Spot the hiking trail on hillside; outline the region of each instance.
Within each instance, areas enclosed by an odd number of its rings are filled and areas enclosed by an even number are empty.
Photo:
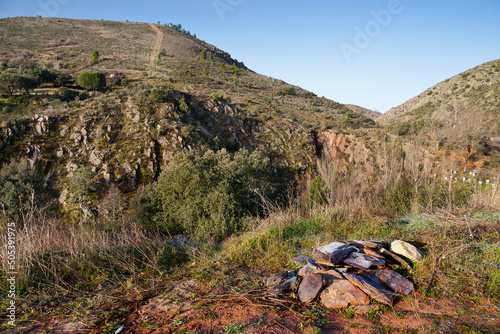
[[[159,54],[163,38],[163,32],[154,24],[150,24],[151,28],[155,31],[156,34],[154,44],[150,52],[149,59],[149,64],[151,68],[155,67],[155,63],[156,55],[158,55]]]

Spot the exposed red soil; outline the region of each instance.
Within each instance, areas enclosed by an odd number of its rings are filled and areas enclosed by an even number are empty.
[[[452,300],[446,298],[440,299],[425,297],[419,293],[396,300],[393,307],[384,307],[378,304],[379,310],[366,314],[357,314],[336,310],[326,310],[318,303],[306,305],[291,299],[252,298],[248,293],[235,291],[232,287],[211,290],[193,279],[174,283],[157,296],[152,295],[140,301],[126,303],[117,300],[115,304],[107,304],[104,310],[91,312],[85,316],[70,313],[63,317],[40,320],[29,325],[23,324],[6,332],[14,333],[114,333],[121,327],[120,333],[224,333],[228,332],[259,333],[319,333],[319,328],[325,333],[496,333],[500,333],[500,306],[485,298],[474,301],[463,299]]]

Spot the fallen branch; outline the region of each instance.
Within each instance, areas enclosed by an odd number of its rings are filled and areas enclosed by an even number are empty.
[[[430,280],[425,292],[424,294],[427,298],[428,292],[429,294],[430,289],[435,277],[439,264],[439,263],[441,259],[444,254],[444,252],[442,252],[437,258],[434,265],[433,273]]]

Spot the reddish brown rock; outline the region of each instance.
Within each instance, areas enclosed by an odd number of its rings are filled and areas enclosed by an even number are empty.
[[[360,275],[349,273],[345,273],[344,275],[352,284],[360,289],[372,298],[384,304],[391,305],[394,298],[394,294],[380,285],[374,282],[366,277]]]
[[[376,242],[365,241],[353,240],[352,240],[347,242],[348,245],[356,247],[361,249],[366,248],[376,248],[380,246],[380,243]]]
[[[331,285],[322,292],[320,297],[322,302],[325,307],[330,308],[344,308],[349,306],[362,305],[367,305],[370,301],[367,295],[363,292],[357,288],[351,283],[347,280],[335,280]]]
[[[386,259],[383,256],[376,252],[376,250],[369,248],[364,248],[364,252],[369,255],[374,256],[378,258],[381,258]]]
[[[386,269],[387,270],[381,270],[376,272],[375,274],[384,285],[399,293],[408,294],[412,292],[414,288],[414,286],[412,282],[408,280],[403,276],[396,272],[395,271]]]
[[[297,293],[297,297],[303,302],[308,303],[314,300],[319,293],[322,288],[324,284],[321,275],[315,274],[308,274],[302,281],[300,285]]]

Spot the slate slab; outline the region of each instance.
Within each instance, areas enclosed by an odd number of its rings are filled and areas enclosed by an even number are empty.
[[[352,266],[363,269],[368,269],[372,266],[383,266],[385,265],[385,261],[381,258],[366,254],[357,252],[352,252],[347,258],[343,260],[343,262]]]
[[[351,273],[345,273],[344,275],[352,284],[360,289],[372,298],[384,304],[391,305],[394,298],[394,293],[386,289],[382,286],[363,276]]]
[[[352,240],[347,242],[348,245],[356,247],[361,249],[366,248],[376,248],[382,245],[379,242],[369,241]]]
[[[304,255],[296,255],[290,259],[290,262],[292,262],[300,264],[307,264],[309,260],[313,260],[308,256]]]
[[[381,270],[377,271],[375,275],[379,278],[379,279],[385,286],[389,287],[396,292],[401,293],[406,295],[412,292],[414,288],[414,284],[410,281],[400,274],[392,270],[384,269],[386,270]]]
[[[350,246],[346,244],[337,242],[334,242],[327,245],[320,247],[315,250],[313,254],[315,258],[317,263],[332,266],[340,264],[348,255],[354,251],[358,251],[357,247]]]
[[[393,259],[401,265],[410,270],[412,269],[408,263],[406,261],[396,254],[383,248],[379,248],[379,252],[386,258],[389,257],[392,259]]]
[[[315,264],[316,263],[312,260],[310,261],[309,261],[299,270],[298,275],[302,277],[304,277],[311,273],[316,273],[323,270],[322,268]]]
[[[370,300],[366,294],[357,288],[351,283],[347,280],[335,280],[331,285],[322,292],[320,297],[322,302],[325,307],[330,308],[344,308],[349,306],[364,305],[368,305],[370,302]]]
[[[309,274],[304,278],[300,284],[298,289],[297,296],[303,303],[308,303],[314,300],[319,293],[322,288],[324,284],[321,275],[315,274]]]
[[[363,249],[365,254],[371,255],[376,257],[381,258],[385,260],[385,258],[374,249],[369,248],[365,248]]]

